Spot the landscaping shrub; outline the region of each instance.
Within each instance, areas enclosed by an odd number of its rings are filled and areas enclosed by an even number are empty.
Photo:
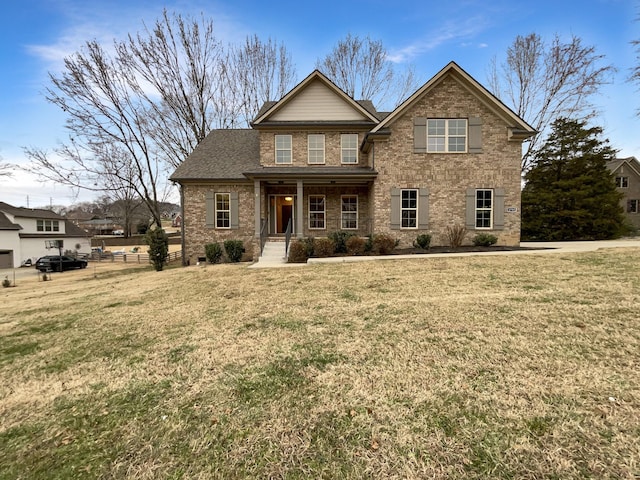
[[[472,239],[474,246],[480,246],[487,247],[493,245],[497,242],[498,238],[494,235],[486,233],[479,233]]]
[[[295,240],[289,245],[288,260],[289,263],[305,263],[308,258],[307,249],[307,245],[305,240]]]
[[[424,249],[429,249],[432,236],[428,234],[420,234],[420,236],[419,234],[414,242],[414,247],[418,247]]]
[[[304,239],[303,238],[302,242],[305,248],[305,250],[307,258],[313,256],[314,254],[314,248],[315,242],[313,237],[308,237]]]
[[[149,248],[148,250],[149,258],[153,265],[156,271],[162,271],[164,264],[167,260],[168,256],[168,238],[162,227],[156,227],[156,228],[148,230],[144,238]]]
[[[329,238],[318,238],[320,239],[315,239],[314,244],[314,256],[319,257],[327,257],[333,255],[335,252],[335,245],[334,241]]]
[[[223,253],[223,249],[219,243],[211,243],[205,245],[205,254],[208,262],[213,264],[221,262],[220,261]]]
[[[462,244],[464,240],[466,233],[466,229],[463,225],[459,225],[447,226],[446,235],[449,245],[453,248],[459,248]]]
[[[347,253],[346,241],[356,235],[350,232],[344,231],[336,231],[329,234],[328,237],[330,239],[334,242],[335,248],[335,253]]]
[[[2,286],[5,288],[7,288],[11,286],[11,282],[8,278],[7,275],[4,280],[2,282]]]
[[[353,235],[347,239],[345,243],[346,249],[346,253],[349,255],[361,255],[365,253],[366,249],[366,240],[356,235]]]
[[[372,252],[375,254],[385,255],[390,253],[394,250],[397,245],[397,241],[389,235],[385,234],[378,234],[373,236],[372,241]]]
[[[230,261],[236,263],[240,261],[245,250],[244,247],[243,241],[239,240],[226,240],[224,243],[224,248],[228,258]]]

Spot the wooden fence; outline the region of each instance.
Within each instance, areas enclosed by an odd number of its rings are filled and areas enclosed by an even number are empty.
[[[102,262],[140,263],[150,263],[149,255],[145,253],[122,253],[116,254],[103,252],[105,253],[93,253],[87,258],[89,261]],[[167,263],[178,260],[182,258],[182,251],[176,251],[168,253]]]

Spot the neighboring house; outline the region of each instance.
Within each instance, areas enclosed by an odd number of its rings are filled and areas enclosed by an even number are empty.
[[[63,251],[69,250],[87,253],[91,253],[90,235],[63,217],[49,210],[15,207],[0,201],[0,268],[13,268],[21,266],[25,261],[30,260],[33,264],[37,258],[49,254],[58,254],[58,249],[50,249],[53,240],[62,240]]]
[[[614,178],[619,191],[624,195],[621,201],[621,205],[628,220],[635,228],[640,229],[640,162],[634,157],[613,160],[608,162],[607,166],[610,170]]]
[[[120,224],[116,223],[113,218],[105,217],[99,218],[95,217],[90,219],[79,222],[78,226],[84,229],[93,235],[113,235],[114,230],[122,230],[123,228]]]
[[[433,246],[446,244],[447,226],[464,225],[468,229],[467,242],[478,232],[495,233],[501,245],[518,245],[520,239],[521,143],[536,132],[456,64],[451,62],[391,113],[378,113],[370,101],[356,101],[316,70],[280,100],[265,104],[249,130],[213,130],[170,178],[181,185],[185,258],[193,260],[204,255],[204,244],[240,238],[254,259],[260,255],[261,236],[276,237],[284,234],[290,220],[294,237],[323,237],[334,231],[343,230],[362,235],[386,233],[396,237],[401,246],[410,246],[420,233],[431,233]]]

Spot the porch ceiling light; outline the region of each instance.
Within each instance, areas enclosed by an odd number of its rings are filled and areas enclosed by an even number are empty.
[[[285,199],[285,201],[290,202],[293,200],[293,197],[289,196],[287,196],[283,199]]]

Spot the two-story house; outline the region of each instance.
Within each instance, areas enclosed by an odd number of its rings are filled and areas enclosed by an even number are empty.
[[[606,164],[615,180],[617,188],[623,195],[621,203],[625,215],[629,223],[637,229],[640,229],[640,162],[634,157],[630,157],[613,160]]]
[[[62,241],[63,251],[70,250],[85,253],[91,253],[90,235],[69,221],[50,210],[15,207],[0,201],[0,269],[18,267],[28,260],[34,263],[37,258],[46,255],[55,255],[59,253],[57,248],[52,249],[53,241]]]
[[[204,255],[204,244],[240,238],[254,259],[260,257],[260,237],[282,236],[290,222],[294,237],[323,237],[334,231],[343,230],[362,235],[385,233],[396,237],[401,245],[411,245],[419,233],[431,233],[434,245],[446,245],[446,226],[465,225],[468,231],[468,241],[478,232],[494,233],[502,245],[518,245],[520,240],[521,142],[536,132],[456,64],[451,62],[391,113],[378,112],[370,101],[356,101],[316,70],[278,101],[265,104],[248,130],[213,130],[170,178],[181,185],[185,258],[192,259]]]

